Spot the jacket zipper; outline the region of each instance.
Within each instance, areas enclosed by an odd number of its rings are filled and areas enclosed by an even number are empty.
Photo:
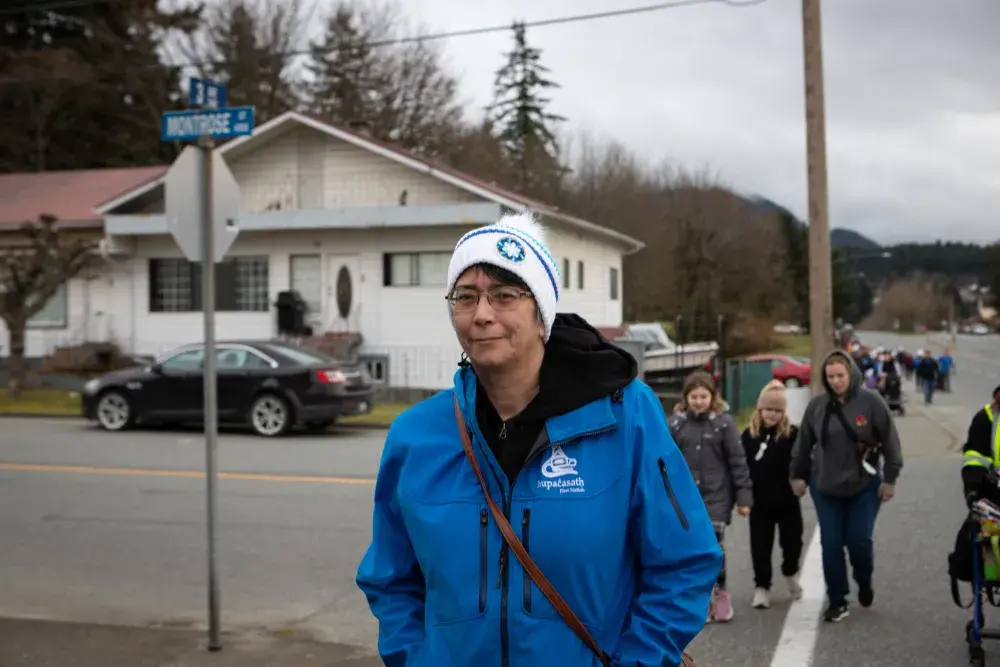
[[[479,612],[481,613],[485,611],[487,595],[488,547],[487,537],[488,519],[487,510],[484,508],[480,510],[480,557],[479,604]]]
[[[690,529],[690,525],[683,511],[671,485],[668,474],[666,465],[662,457],[658,459],[658,464],[664,487],[673,508],[685,532]]]
[[[509,667],[509,630],[508,607],[509,579],[508,556],[508,544],[503,540],[500,558],[501,599],[501,630],[500,634],[501,644],[501,667]],[[522,470],[532,463],[545,448],[565,443],[567,441],[596,435],[613,430],[615,426],[613,425],[574,435],[572,438],[564,439],[556,443],[548,442],[530,452],[522,467]],[[511,482],[509,486],[509,493],[503,496],[503,510],[505,518],[509,521],[513,494],[519,474]],[[682,520],[686,525],[686,519]]]
[[[521,540],[526,552],[530,554],[529,543],[530,531],[529,527],[530,521],[530,509],[525,507],[522,517],[522,533]],[[530,613],[532,608],[531,597],[531,580],[526,571],[523,574],[523,603],[525,611]]]

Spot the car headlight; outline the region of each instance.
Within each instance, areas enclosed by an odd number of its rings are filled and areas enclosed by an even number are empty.
[[[95,393],[100,385],[100,379],[94,379],[85,383],[83,387],[83,392],[89,394]]]

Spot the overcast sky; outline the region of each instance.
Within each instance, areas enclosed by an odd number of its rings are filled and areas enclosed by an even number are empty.
[[[884,243],[942,238],[983,242],[1000,239],[1000,3],[996,0],[824,0],[823,16],[831,225],[853,229]],[[582,129],[618,139],[650,161],[669,159],[692,168],[710,166],[735,191],[766,196],[807,217],[801,16],[801,0],[767,0],[760,4],[738,9],[721,3],[685,7],[644,14],[529,29],[528,40],[543,50],[543,60],[562,89],[553,92],[553,111],[569,118],[566,131]],[[654,4],[651,0],[404,0],[405,12],[431,31],[443,31]],[[489,102],[494,72],[511,43],[509,32],[451,39],[443,45],[450,64],[463,78],[463,96],[479,107]]]

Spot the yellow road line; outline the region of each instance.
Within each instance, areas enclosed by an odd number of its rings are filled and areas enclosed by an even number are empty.
[[[41,464],[31,464],[0,462],[0,471],[68,473],[99,475],[137,476],[205,479],[205,473],[201,471],[187,470],[126,468]],[[344,477],[242,473],[221,472],[217,476],[223,480],[266,481],[275,482],[368,485],[374,485],[375,479]]]

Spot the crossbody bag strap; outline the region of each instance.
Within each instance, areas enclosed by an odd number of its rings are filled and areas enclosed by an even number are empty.
[[[493,518],[504,539],[527,574],[549,601],[563,620],[583,643],[596,655],[604,667],[611,667],[611,658],[602,650],[581,621],[534,562],[520,541],[505,515],[493,499],[476,457],[465,421],[456,395],[454,402],[455,417],[465,455],[482,489]],[[697,667],[692,658],[685,653],[682,662],[682,667]]]
[[[454,402],[455,416],[464,452],[483,491],[491,513],[503,537],[530,578],[543,593],[566,623],[583,643],[597,656],[605,667],[610,667],[611,663],[609,656],[601,650],[586,628],[533,561],[516,535],[505,515],[492,498],[485,479],[476,458],[466,424],[456,395]]]
[[[860,460],[867,460],[870,454],[877,454],[880,446],[876,443],[872,443],[860,437],[855,429],[849,423],[839,403],[834,402],[831,407],[843,429],[855,443],[864,445],[864,449],[860,449],[857,453]]]

